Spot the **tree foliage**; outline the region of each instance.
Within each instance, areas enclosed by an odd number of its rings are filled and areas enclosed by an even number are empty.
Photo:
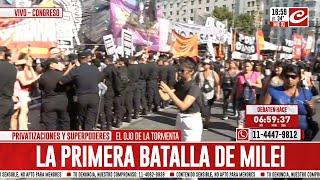
[[[226,7],[218,7],[214,9],[212,15],[220,21],[223,21],[227,19],[228,21],[228,27],[232,27],[233,15],[233,13],[229,11]]]
[[[256,29],[255,26],[255,17],[249,14],[245,13],[240,15],[233,18],[233,13],[229,11],[226,7],[218,7],[213,10],[212,15],[220,21],[228,20],[228,27],[232,27],[232,22],[234,19],[234,27],[236,30],[236,31],[244,33],[249,35],[253,35]]]
[[[238,32],[242,32],[247,34],[249,35],[253,35],[255,33],[256,29],[255,24],[255,20],[254,16],[253,16],[249,14],[245,13],[236,17],[235,22],[235,27]]]

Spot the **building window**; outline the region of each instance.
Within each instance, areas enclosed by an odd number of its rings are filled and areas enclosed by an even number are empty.
[[[234,9],[235,5],[236,4],[232,4],[232,9]]]
[[[269,5],[269,0],[266,0],[266,4]]]
[[[166,12],[164,12],[164,16],[166,16]]]
[[[172,15],[172,11],[170,11],[170,15]]]
[[[251,15],[254,15],[255,13],[255,11],[251,11]]]
[[[284,4],[284,7],[287,7],[288,5],[289,4]]]
[[[214,6],[214,9],[217,9],[217,6]]]
[[[179,15],[179,11],[178,10],[176,14]]]
[[[299,4],[299,2],[295,2],[294,5],[294,7],[299,7],[300,2]]]
[[[209,12],[209,7],[206,7],[206,11]]]
[[[190,20],[193,21],[194,20],[193,17],[190,17]]]
[[[194,1],[191,1],[191,5],[194,5]]]
[[[173,4],[170,4],[170,8],[174,7],[173,6]]]
[[[218,2],[218,0],[215,0],[215,2]]]
[[[250,2],[247,2],[247,6],[250,7]]]
[[[252,6],[256,5],[255,4],[254,0],[253,2],[252,0]]]
[[[247,14],[250,14],[250,11],[247,11]]]
[[[180,3],[177,3],[177,7],[179,7]]]
[[[226,8],[226,5],[223,5],[223,8]]]
[[[179,22],[179,18],[175,21]]]
[[[183,22],[186,22],[186,18],[183,18]]]
[[[267,16],[269,14],[269,10],[267,8],[265,12]]]
[[[210,3],[210,0],[207,0],[207,3]]]
[[[166,5],[164,5],[164,9],[166,9]]]
[[[201,4],[201,0],[199,0],[199,4]]]
[[[184,8],[183,12],[186,13],[186,10]]]
[[[191,9],[190,12],[193,13],[193,9]]]

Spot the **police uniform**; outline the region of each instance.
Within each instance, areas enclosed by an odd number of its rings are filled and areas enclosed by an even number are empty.
[[[168,84],[168,80],[167,78],[168,74],[168,70],[169,70],[167,66],[161,65],[163,66],[159,66],[159,80],[165,82],[163,83]],[[165,108],[166,104],[166,102],[161,100],[161,108]]]
[[[147,67],[148,72],[147,81],[147,88],[148,106],[148,111],[151,111],[152,109],[152,105],[154,105],[154,111],[157,111],[159,106],[160,100],[158,85],[158,80],[159,66],[154,62],[148,62]]]
[[[14,90],[14,85],[16,81],[17,77],[17,70],[14,65],[10,64],[7,60],[1,59],[0,62],[0,130],[8,130],[10,129],[10,125],[11,117],[14,112],[14,104],[12,100],[12,98]],[[4,58],[6,50],[8,50],[4,47],[0,47],[0,55],[3,55],[3,58]]]
[[[78,97],[79,113],[79,117],[84,130],[91,130],[95,127],[96,117],[98,112],[99,104],[99,94],[98,96],[99,91],[98,84],[102,81],[103,77],[98,68],[90,63],[87,62],[82,64],[78,67],[76,67],[70,71],[67,75],[62,78],[61,82],[64,84],[74,81],[76,86],[76,93]],[[84,52],[79,53],[79,57],[83,59],[88,57],[90,53]]]
[[[65,90],[65,87],[59,84],[59,82],[64,74],[60,71],[50,69],[49,67],[51,63],[56,63],[58,62],[54,59],[47,60],[48,66],[44,72],[41,76],[39,80],[39,87],[42,92],[42,102],[41,119],[45,126],[46,130],[70,130],[70,120],[69,115],[67,111],[68,101]]]
[[[147,65],[143,63],[139,63],[138,65],[140,70],[140,74],[138,84],[138,95],[137,93],[139,100],[140,98],[140,102],[142,109],[142,115],[147,115],[147,108],[146,91],[146,80],[148,72]]]
[[[125,104],[126,94],[127,92],[129,79],[128,78],[128,70],[127,66],[123,66],[118,68],[118,75],[121,84],[119,90],[120,88],[120,93],[115,98],[114,108],[115,110],[114,115],[115,113],[115,120],[113,126],[116,126],[114,127],[119,128],[122,124],[122,122],[126,112]]]
[[[110,130],[112,126],[113,118],[114,117],[113,115],[114,101],[116,96],[120,95],[120,86],[118,76],[118,72],[116,67],[112,64],[108,64],[106,68],[103,71],[106,86],[108,87],[107,91],[104,96],[104,111],[106,118],[106,129]],[[104,126],[105,125],[102,125],[102,129],[105,129]]]

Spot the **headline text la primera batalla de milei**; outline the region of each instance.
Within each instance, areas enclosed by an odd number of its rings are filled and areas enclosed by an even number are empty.
[[[61,145],[61,149],[59,150],[52,145],[45,146],[37,145],[36,148],[36,167],[41,168],[58,167],[65,168],[67,163],[68,168],[71,161],[72,167],[70,168],[87,167],[111,167],[127,168],[125,167],[152,168],[154,167],[161,168],[175,167],[180,168],[203,168],[224,167],[228,168],[237,167],[285,167],[285,146],[279,145],[266,146],[262,145],[252,145],[248,147],[229,145],[225,146],[217,145],[210,149],[207,145],[202,145],[200,149],[195,150],[193,145],[188,146],[182,145],[139,145],[139,149],[135,149],[130,145],[100,145],[96,146],[86,145]],[[241,152],[236,154],[235,152]]]

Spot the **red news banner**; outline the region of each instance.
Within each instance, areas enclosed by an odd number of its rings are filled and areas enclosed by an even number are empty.
[[[155,170],[191,170],[195,171],[222,170],[304,170],[319,170],[320,166],[318,152],[320,145],[315,143],[247,143],[243,144],[233,143],[157,143],[109,143],[1,143],[0,164],[0,170],[36,170],[40,171],[51,170],[89,170],[93,171],[98,170],[146,170],[150,171]]]

